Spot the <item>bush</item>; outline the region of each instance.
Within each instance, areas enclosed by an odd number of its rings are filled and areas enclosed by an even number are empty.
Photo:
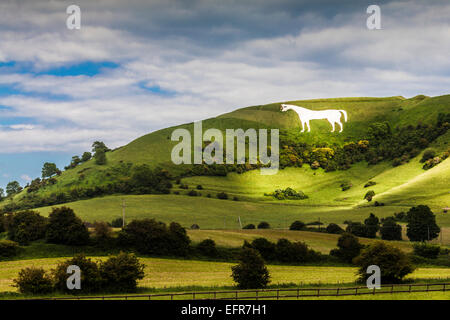
[[[359,222],[351,222],[347,225],[346,232],[347,232],[359,237],[367,237],[368,233],[368,229],[366,225]]]
[[[191,225],[190,229],[195,230],[201,229],[200,228],[198,224],[194,224],[192,225]]]
[[[265,195],[270,196],[272,196],[279,200],[284,200],[288,199],[289,200],[301,200],[306,199],[309,197],[306,195],[301,191],[297,191],[289,187],[285,189],[278,189],[276,190],[272,193],[265,194]]]
[[[312,250],[308,248],[308,246],[303,242],[291,242],[286,239],[279,239],[276,245],[276,256],[278,261],[283,262],[287,262],[302,263],[316,260],[319,258],[319,254]]]
[[[218,199],[222,199],[224,200],[228,199],[228,194],[224,192],[219,192],[221,193],[217,193],[217,197]]]
[[[254,224],[248,224],[244,226],[243,229],[255,229],[256,228]]]
[[[216,257],[218,254],[218,250],[217,250],[215,241],[211,239],[206,239],[202,241],[197,245],[197,250],[203,255],[209,257]]]
[[[438,237],[440,230],[439,226],[436,223],[435,216],[429,207],[424,205],[420,205],[416,207],[413,207],[408,211],[407,216],[408,223],[407,226],[407,235],[410,241],[420,241],[431,240]]]
[[[187,195],[190,196],[197,196],[200,194],[198,192],[194,190],[189,190],[191,191],[187,192]]]
[[[275,260],[276,258],[276,247],[275,243],[271,242],[265,238],[256,238],[251,242],[250,247],[256,250],[260,253],[264,260],[269,261]]]
[[[326,232],[332,234],[342,234],[344,231],[340,226],[334,223],[330,223],[326,228]]]
[[[190,240],[186,233],[185,229],[181,227],[178,223],[171,223],[168,229],[165,223],[157,221],[153,219],[144,219],[142,220],[133,220],[122,229],[118,235],[118,242],[120,246],[127,248],[134,248],[139,252],[145,254],[168,255],[185,255],[187,252]]]
[[[361,250],[364,246],[359,243],[358,237],[357,239],[354,235],[347,233],[343,233],[339,238],[337,243],[338,249],[334,249],[330,251],[330,255],[336,256],[344,262],[351,263],[353,259],[359,255]]]
[[[47,242],[51,243],[71,245],[86,245],[89,241],[89,233],[86,227],[83,223],[80,218],[77,217],[72,209],[67,207],[62,207],[58,208],[52,208],[52,212],[50,213],[46,233],[46,238]]]
[[[365,194],[364,199],[365,200],[369,201],[368,202],[372,201],[373,197],[375,196],[375,192],[372,190],[370,190]]]
[[[300,230],[304,229],[306,225],[302,222],[297,220],[298,221],[295,221],[291,224],[289,229],[292,230]]]
[[[7,258],[15,256],[18,252],[19,248],[18,243],[13,241],[7,240],[0,240],[0,259],[3,258]]]
[[[433,159],[436,155],[436,150],[435,150],[431,148],[426,148],[424,152],[420,161],[422,163],[430,159]]]
[[[8,227],[8,237],[9,239],[17,242],[22,245],[28,245],[28,242],[44,238],[46,230],[46,218],[42,217],[39,213],[35,211],[28,210],[20,212],[14,214],[10,220]]]
[[[197,188],[199,190],[203,190],[203,186],[201,185],[197,185],[196,189]]]
[[[102,284],[103,286],[101,275],[97,263],[88,258],[86,258],[84,254],[77,254],[72,258],[62,262],[60,262],[52,272],[54,284],[57,291],[69,293],[89,293],[98,292],[102,290]],[[69,275],[67,273],[67,268],[72,265],[75,265],[79,267],[81,271],[81,289],[71,290],[67,288],[67,279]]]
[[[340,186],[342,191],[345,191],[349,189],[353,186],[351,182],[349,181],[348,181],[341,183],[341,185]]]
[[[384,240],[402,240],[402,229],[401,225],[397,224],[393,218],[386,218],[383,222],[381,228],[380,227],[381,238]]]
[[[440,252],[440,247],[436,245],[432,245],[424,243],[418,244],[420,243],[417,243],[413,245],[414,250],[414,254],[422,257],[432,259],[436,259],[438,256]]]
[[[398,283],[408,274],[414,271],[414,268],[408,256],[399,249],[391,245],[386,244],[378,240],[377,242],[370,245],[367,248],[363,249],[360,255],[354,259],[354,263],[359,266],[358,273],[361,281],[365,281],[371,275],[367,273],[367,268],[371,265],[377,265],[381,271],[381,281],[384,283]]]
[[[51,277],[47,275],[44,269],[35,267],[31,267],[20,270],[17,278],[13,280],[14,284],[13,286],[18,288],[19,292],[26,294],[46,294],[52,292],[52,282]]]
[[[260,254],[256,250],[249,248],[243,248],[239,256],[239,264],[232,267],[232,276],[237,285],[239,289],[254,289],[265,288],[270,281],[270,276],[263,259]]]
[[[137,288],[137,280],[144,279],[144,271],[145,265],[140,263],[138,258],[133,253],[127,253],[121,252],[116,256],[114,256],[105,261],[100,263],[99,269],[103,285],[103,290],[110,292],[135,292]]]
[[[368,181],[364,186],[364,188],[370,187],[371,186],[376,185],[376,182],[372,181]]]
[[[104,248],[108,246],[112,245],[112,228],[105,222],[94,222],[93,228],[94,228],[93,236],[95,240],[99,246]]]
[[[370,213],[370,216],[366,219],[364,220],[364,224],[366,227],[366,236],[369,238],[375,238],[377,233],[379,229],[379,219],[372,213]]]
[[[266,222],[262,221],[264,222],[260,222],[257,227],[259,229],[270,229],[270,224]]]
[[[117,218],[113,220],[112,219],[111,226],[114,228],[121,228],[123,225],[123,219],[121,218]]]

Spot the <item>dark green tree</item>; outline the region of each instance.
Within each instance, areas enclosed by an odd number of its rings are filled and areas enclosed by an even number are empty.
[[[46,227],[46,218],[42,217],[39,212],[28,210],[24,211],[18,212],[12,216],[8,225],[8,238],[12,240],[17,242],[22,245],[28,245],[30,241],[41,239],[45,237]]]
[[[359,255],[363,246],[359,242],[358,238],[353,235],[349,233],[343,233],[339,238],[337,243],[338,249],[334,249],[330,251],[330,255],[335,256],[348,263],[351,263],[353,259]]]
[[[408,223],[407,226],[407,235],[410,241],[422,241],[431,240],[437,238],[440,232],[440,227],[436,223],[435,215],[428,206],[424,205],[418,205],[417,207],[413,207],[408,211],[407,216]]]
[[[12,181],[8,183],[6,187],[6,192],[8,197],[12,196],[18,193],[22,190],[22,188],[19,183],[18,181]]]
[[[365,235],[369,238],[375,238],[377,233],[379,229],[379,219],[372,213],[370,213],[370,215],[366,220],[365,218],[364,224],[366,225],[367,229],[367,235]]]
[[[381,237],[384,240],[402,240],[402,227],[391,217],[384,219],[380,229]]]
[[[86,227],[83,223],[81,219],[77,217],[72,209],[64,206],[59,208],[52,208],[52,212],[50,213],[46,232],[46,241],[50,243],[73,245],[86,245],[89,241],[89,233]]]
[[[360,277],[360,281],[364,281],[371,275],[367,273],[367,268],[371,265],[375,265],[381,268],[381,283],[398,283],[408,274],[414,271],[414,268],[408,256],[401,250],[393,246],[380,241],[377,241],[366,248],[362,250],[360,255],[353,260],[355,264],[359,266],[358,273]]]
[[[45,162],[42,169],[42,178],[49,178],[58,173],[58,169],[55,163]]]
[[[270,277],[269,272],[265,265],[265,263],[259,252],[254,249],[246,247],[248,248],[243,248],[239,256],[239,264],[232,267],[232,276],[237,285],[239,289],[254,289],[265,288],[270,281]]]
[[[92,154],[89,152],[85,152],[82,154],[81,161],[84,162],[88,161],[92,158]]]
[[[133,253],[127,253],[121,252],[116,256],[114,256],[105,261],[100,263],[99,269],[103,284],[103,290],[110,292],[135,292],[137,288],[137,281],[144,278],[145,274],[144,271],[145,265],[140,263],[138,258]]]

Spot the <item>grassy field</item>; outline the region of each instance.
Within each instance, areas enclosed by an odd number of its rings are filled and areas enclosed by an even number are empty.
[[[171,259],[147,258],[140,258],[146,266],[146,277],[138,283],[140,287],[163,289],[182,287],[217,287],[232,286],[231,269],[232,263]],[[269,265],[268,269],[271,274],[273,285],[294,284],[300,285],[307,284],[335,284],[350,283],[356,281],[356,268],[350,267],[287,266],[275,265]],[[59,258],[47,258],[22,261],[12,261],[0,262],[0,292],[15,291],[12,280],[16,277],[21,268],[32,266],[41,267],[47,270],[54,268],[58,262],[65,259]],[[420,268],[406,278],[410,279],[450,279],[450,268]],[[93,257],[94,260],[106,259],[103,257]]]

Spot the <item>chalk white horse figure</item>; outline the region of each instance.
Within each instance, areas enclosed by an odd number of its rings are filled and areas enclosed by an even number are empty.
[[[341,116],[341,113],[343,113],[345,122],[347,122],[347,112],[344,110],[335,110],[333,109],[316,111],[293,105],[281,104],[280,111],[285,112],[291,110],[295,111],[298,115],[301,122],[302,122],[303,130],[300,132],[304,132],[307,124],[308,130],[310,133],[310,125],[308,121],[318,119],[327,119],[330,123],[332,127],[331,133],[335,131],[335,123],[339,124],[340,128],[341,128],[339,132],[343,132],[343,125],[340,120]]]

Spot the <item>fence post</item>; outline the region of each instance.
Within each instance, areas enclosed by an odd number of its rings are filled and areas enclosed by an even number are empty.
[[[394,289],[394,285],[391,285],[391,294],[392,294]]]
[[[374,286],[373,291],[374,296],[376,292],[376,288]]]
[[[214,299],[216,299],[216,291],[214,291]]]
[[[317,291],[317,297],[321,296],[320,295],[320,288],[318,288]]]
[[[279,300],[279,289],[277,289],[277,300]]]
[[[236,291],[235,299],[238,300],[238,291]]]
[[[340,296],[339,295],[340,288],[338,286],[336,296]]]
[[[195,300],[195,292],[193,292],[193,300]]]
[[[358,295],[358,287],[356,287],[355,290],[355,295]]]
[[[173,300],[173,294],[171,294],[171,300]]]
[[[258,300],[258,290],[255,291],[256,300]]]
[[[411,293],[412,289],[412,285],[409,285],[409,293]]]
[[[429,289],[429,284],[427,284],[427,290],[426,290],[428,293]]]
[[[299,299],[299,289],[297,289],[297,299]]]

